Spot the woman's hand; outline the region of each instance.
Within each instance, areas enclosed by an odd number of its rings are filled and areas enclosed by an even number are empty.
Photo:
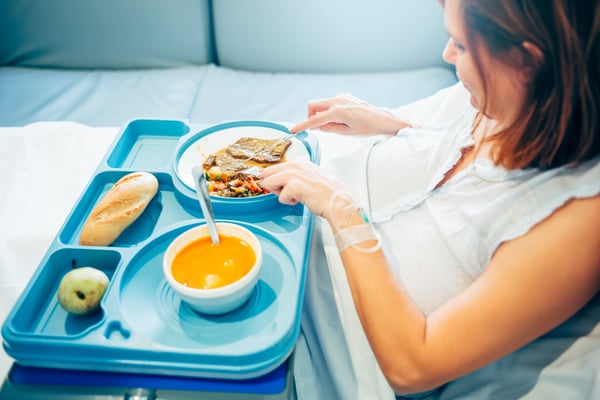
[[[349,94],[343,93],[329,99],[312,100],[308,104],[308,119],[297,124],[290,128],[290,132],[295,133],[308,129],[319,129],[323,131],[341,133],[350,135],[387,134],[391,135],[395,134],[401,129],[411,125],[396,118],[392,113],[385,109],[374,106]]]
[[[322,168],[308,161],[302,160],[295,160],[274,165],[263,170],[258,177],[262,179],[262,186],[279,197],[279,201],[284,204],[294,205],[298,203],[304,204],[313,214],[330,219],[332,195],[337,192],[349,192],[344,184]]]

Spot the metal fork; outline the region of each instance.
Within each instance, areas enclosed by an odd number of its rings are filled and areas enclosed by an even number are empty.
[[[292,134],[289,134],[288,136],[281,138],[274,143],[254,154],[243,161],[244,162],[246,162],[258,156],[266,154],[271,150],[284,143],[291,141],[296,135]]]
[[[286,136],[281,138],[271,145],[254,154],[243,161],[246,162],[260,155],[268,153],[271,150],[282,144],[290,141],[294,138],[298,138],[301,135],[305,133],[305,130],[296,134],[291,134],[291,133]],[[261,170],[257,166],[253,166],[241,171],[242,174],[249,175],[256,175]]]

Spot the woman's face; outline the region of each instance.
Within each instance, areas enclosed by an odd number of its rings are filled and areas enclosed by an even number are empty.
[[[516,118],[517,113],[522,107],[525,97],[525,85],[519,76],[519,72],[513,67],[507,66],[492,58],[489,52],[483,45],[478,46],[479,56],[482,67],[486,72],[488,79],[487,85],[488,97],[485,97],[483,80],[478,71],[475,63],[473,51],[467,44],[467,34],[463,22],[461,4],[461,0],[445,0],[445,24],[450,37],[443,53],[443,57],[445,61],[455,66],[458,78],[471,95],[470,101],[472,106],[490,118],[508,123],[512,122],[511,118]],[[485,103],[485,110],[481,109]]]

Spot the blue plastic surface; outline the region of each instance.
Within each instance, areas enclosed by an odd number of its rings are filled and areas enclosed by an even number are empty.
[[[168,389],[207,392],[270,394],[282,393],[286,387],[286,373],[288,365],[284,363],[272,371],[262,376],[245,380],[230,380],[169,376],[127,373],[118,373],[103,371],[93,371],[30,367],[15,364],[11,370],[9,378],[12,383],[19,385],[45,385],[78,386],[128,387],[154,389]]]
[[[5,351],[25,367],[70,369],[170,376],[244,380],[262,376],[280,367],[291,353],[298,335],[307,259],[313,222],[313,215],[301,205],[284,206],[273,195],[235,203],[235,199],[214,199],[216,220],[240,223],[258,235],[264,252],[264,262],[259,281],[250,299],[240,308],[220,316],[203,315],[194,311],[171,290],[162,274],[162,256],[170,241],[184,230],[204,222],[199,205],[191,191],[178,178],[174,168],[177,156],[192,136],[208,134],[233,126],[249,126],[288,131],[280,125],[258,121],[241,121],[222,124],[197,133],[180,120],[133,120],[122,129],[64,223],[19,299],[7,317],[2,329]],[[142,170],[153,173],[159,179],[159,191],[141,216],[110,246],[80,246],[78,242],[83,223],[94,206],[118,179],[129,172]],[[104,270],[111,280],[98,313],[82,317],[67,314],[58,303],[56,294],[60,280],[68,270],[85,264]],[[309,134],[301,139],[313,162],[318,162],[319,152],[317,139]]]

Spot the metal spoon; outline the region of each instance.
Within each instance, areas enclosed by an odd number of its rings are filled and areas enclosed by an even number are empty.
[[[219,237],[216,224],[209,193],[208,192],[207,183],[204,172],[200,166],[194,166],[192,170],[192,174],[195,184],[198,198],[204,217],[206,221],[213,245],[219,243]]]

